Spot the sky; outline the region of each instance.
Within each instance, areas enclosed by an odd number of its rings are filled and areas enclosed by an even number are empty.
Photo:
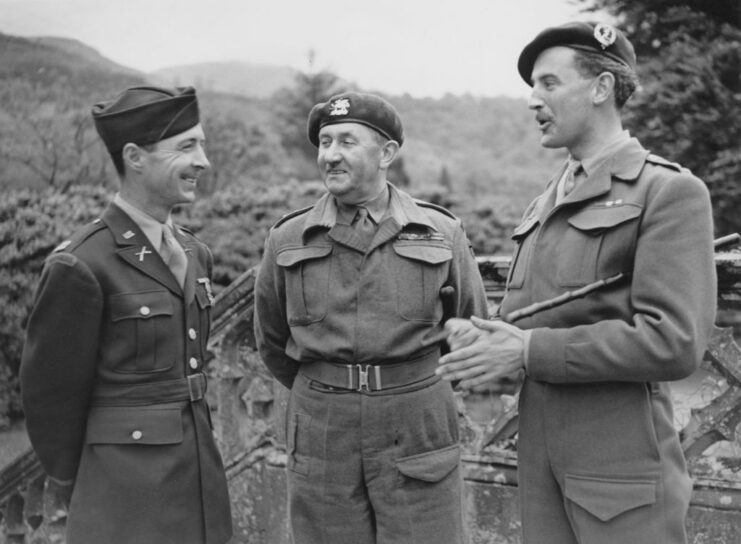
[[[373,0],[352,2],[329,0],[0,0],[0,32],[20,36],[58,36],[78,39],[115,62],[147,72],[166,67],[212,61],[238,61],[291,67],[302,71],[327,69],[367,90],[396,94],[408,93],[416,97],[469,94],[476,96],[526,96],[528,88],[517,76],[516,63],[520,50],[543,28],[586,17],[574,0]]]

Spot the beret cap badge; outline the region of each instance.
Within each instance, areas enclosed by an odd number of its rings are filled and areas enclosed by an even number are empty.
[[[347,98],[340,98],[335,100],[331,104],[331,110],[329,113],[330,116],[345,115],[349,115],[350,103]]]
[[[601,44],[603,50],[615,43],[617,36],[615,28],[605,23],[600,23],[595,26],[594,31],[594,36],[597,41]]]

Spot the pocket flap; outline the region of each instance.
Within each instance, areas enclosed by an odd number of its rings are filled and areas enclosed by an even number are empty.
[[[332,245],[326,246],[311,246],[287,248],[280,250],[276,256],[276,264],[282,267],[290,267],[302,262],[327,256],[332,252]]]
[[[608,521],[620,514],[638,507],[653,504],[656,500],[656,492],[657,482],[653,480],[619,480],[566,475],[565,482],[565,496],[572,501],[602,521]]]
[[[87,424],[86,443],[91,444],[174,444],[183,442],[183,429],[181,408],[123,407],[97,407],[90,410]]]
[[[511,237],[515,240],[519,240],[529,234],[539,223],[539,219],[536,215],[532,215],[514,229],[513,233]]]
[[[452,251],[449,247],[438,245],[414,243],[413,244],[403,243],[395,243],[393,247],[395,251],[399,256],[432,264],[438,264],[452,260]]]
[[[453,471],[458,466],[460,459],[460,449],[458,444],[446,448],[402,458],[396,460],[396,466],[399,471],[406,476],[420,480],[430,482],[436,482],[440,481]]]
[[[574,215],[568,220],[569,224],[578,229],[584,231],[596,230],[610,228],[625,222],[639,217],[642,212],[642,208],[636,205],[626,204],[628,205],[590,207]]]
[[[133,293],[124,293],[113,295],[109,298],[112,320],[116,321],[133,318],[146,319],[162,315],[173,315],[173,309],[172,300],[167,290],[152,291]]]

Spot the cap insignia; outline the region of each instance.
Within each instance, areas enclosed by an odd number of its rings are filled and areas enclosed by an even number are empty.
[[[597,41],[601,44],[603,50],[610,46],[616,41],[617,35],[615,28],[610,25],[602,23],[600,23],[595,26],[594,31],[594,36]]]
[[[332,109],[329,113],[330,116],[342,115],[346,115],[349,113],[350,103],[347,98],[339,98],[334,101],[330,104]]]

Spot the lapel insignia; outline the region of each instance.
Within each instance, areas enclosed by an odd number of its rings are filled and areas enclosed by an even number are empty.
[[[212,290],[210,281],[208,277],[204,277],[199,279],[198,277],[197,282],[203,285],[206,292],[207,298],[212,305],[214,302],[214,298]]]
[[[135,234],[133,231],[129,230],[130,231],[126,231],[123,235],[123,238],[127,240],[128,240],[136,235]]]
[[[148,250],[146,246],[142,246],[142,249],[138,252],[134,254],[139,257],[139,262],[143,262],[144,260],[144,256],[147,254],[151,254],[152,252]]]

